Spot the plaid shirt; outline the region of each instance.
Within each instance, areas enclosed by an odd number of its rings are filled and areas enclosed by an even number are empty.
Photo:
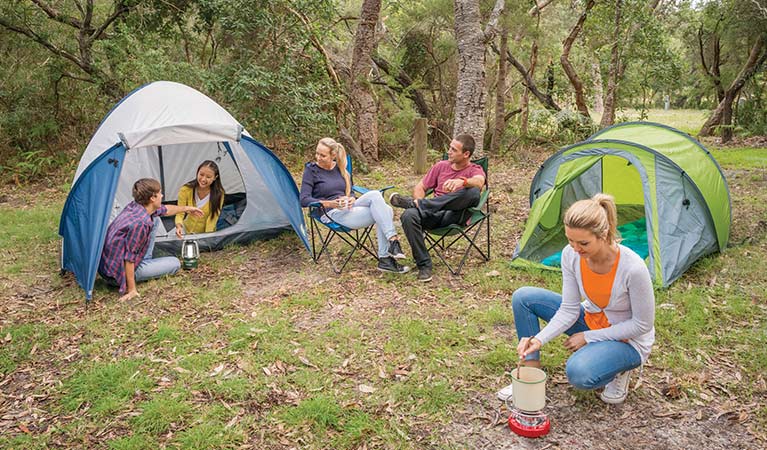
[[[132,201],[121,211],[108,228],[98,270],[100,275],[114,279],[119,286],[119,293],[124,294],[127,288],[124,267],[124,261],[134,262],[134,267],[138,267],[146,253],[154,223],[154,217],[166,214],[167,209],[164,205],[150,216],[144,206]]]

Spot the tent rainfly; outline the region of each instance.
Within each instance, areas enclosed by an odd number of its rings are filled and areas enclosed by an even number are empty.
[[[109,112],[96,131],[81,158],[60,220],[59,233],[62,237],[61,268],[74,273],[78,283],[86,292],[86,301],[91,299],[99,261],[108,225],[132,199],[132,185],[140,178],[151,177],[159,180],[163,186],[164,202],[175,203],[179,188],[186,182],[194,179],[198,165],[205,160],[216,160],[226,193],[224,208],[216,232],[194,235],[202,249],[218,249],[229,243],[240,243],[272,237],[292,227],[309,250],[309,245],[297,187],[286,167],[272,152],[251,137],[231,115],[213,100],[193,88],[175,82],[159,81],[142,86],[130,93]],[[172,218],[166,218],[164,230],[158,230],[156,248],[178,253],[182,242],[176,238]]]
[[[698,259],[713,252],[721,252],[727,247],[731,220],[731,204],[727,183],[720,167],[708,150],[688,134],[661,124],[645,122],[631,122],[618,124],[600,131],[584,141],[562,149],[544,162],[533,179],[530,191],[530,214],[512,259],[514,265],[546,267],[558,266],[558,253],[567,243],[563,231],[562,217],[567,208],[576,201],[602,192],[614,195],[618,209],[619,228],[626,244],[645,257],[655,284],[666,287],[679,277]]]

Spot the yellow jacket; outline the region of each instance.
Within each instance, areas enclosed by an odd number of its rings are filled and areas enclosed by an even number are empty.
[[[190,214],[180,213],[175,216],[175,224],[184,224],[187,233],[204,233],[216,231],[216,224],[225,198],[222,196],[219,210],[219,214],[211,215],[210,200],[202,207],[203,217],[194,217]],[[194,199],[194,189],[185,185],[179,190],[178,197],[178,206],[196,206]]]

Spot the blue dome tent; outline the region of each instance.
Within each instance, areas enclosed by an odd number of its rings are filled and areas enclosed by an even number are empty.
[[[229,113],[211,99],[198,91],[179,83],[160,81],[142,86],[126,96],[109,112],[96,131],[82,156],[61,216],[58,232],[62,238],[61,269],[73,272],[79,285],[86,291],[86,301],[91,299],[99,261],[108,225],[132,199],[132,185],[140,178],[151,177],[161,181],[165,202],[174,202],[179,189],[184,183],[194,178],[197,166],[204,160],[217,161],[227,197],[221,219],[217,231],[194,235],[201,249],[214,250],[230,243],[244,243],[256,239],[266,239],[293,228],[308,250],[309,244],[297,187],[288,170],[272,152],[251,137]],[[172,219],[157,234],[155,247],[177,253],[182,242],[176,237]]]

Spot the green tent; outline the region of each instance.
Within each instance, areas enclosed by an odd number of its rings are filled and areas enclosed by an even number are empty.
[[[689,135],[664,125],[646,122],[631,122],[620,124],[601,130],[586,140],[563,149],[546,160],[533,179],[530,191],[530,215],[513,257],[513,264],[551,268],[558,266],[558,254],[567,243],[563,230],[562,217],[567,208],[576,201],[602,192],[614,195],[618,209],[619,227],[624,243],[645,258],[656,285],[668,286],[698,259],[710,253],[723,251],[728,242],[731,217],[731,206],[727,184],[721,169],[709,151]]]

